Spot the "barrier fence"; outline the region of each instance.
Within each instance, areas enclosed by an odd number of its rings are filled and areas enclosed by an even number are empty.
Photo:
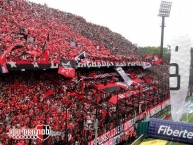
[[[123,134],[127,135],[129,131],[133,131],[134,130],[134,126],[137,121],[140,120],[144,119],[144,115],[146,118],[150,117],[154,117],[158,115],[160,111],[163,113],[164,109],[166,110],[165,111],[169,108],[168,107],[170,104],[170,100],[168,99],[161,103],[151,108],[146,110],[146,111],[139,114],[134,118],[130,120],[127,121],[119,126],[114,128],[102,135],[98,137],[97,138],[97,143],[100,145],[110,145],[119,143],[119,139]],[[93,140],[89,142],[88,145],[94,145],[94,140]]]

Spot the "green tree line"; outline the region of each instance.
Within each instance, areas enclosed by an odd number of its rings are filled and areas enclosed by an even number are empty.
[[[160,56],[160,47],[150,46],[146,46],[148,47],[140,47],[140,48],[144,53],[145,55],[149,54],[156,55]],[[163,61],[167,63],[169,63],[170,57],[170,49],[167,48],[163,48]]]

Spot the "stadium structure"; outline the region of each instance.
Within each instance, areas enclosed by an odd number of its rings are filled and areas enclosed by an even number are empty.
[[[0,89],[0,143],[4,145],[11,144],[23,145],[42,144],[95,144],[117,144],[124,140],[128,139],[128,135],[133,132],[137,123],[149,116],[153,116],[162,109],[169,105],[168,65],[164,63],[160,65],[161,61],[157,56],[145,56],[137,47],[120,35],[111,31],[108,28],[87,22],[81,17],[42,5],[27,1],[21,0],[0,0]]]

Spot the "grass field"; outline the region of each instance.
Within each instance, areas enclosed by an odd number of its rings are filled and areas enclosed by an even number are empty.
[[[188,111],[182,115],[181,121],[189,123],[193,123],[193,106],[192,108],[193,105],[192,100],[190,104],[189,102],[190,105],[185,106],[190,109],[187,109]],[[163,119],[165,115],[165,114],[161,116],[160,115],[160,119]],[[171,116],[170,119],[171,120],[172,120]]]
[[[149,145],[147,144],[152,145],[188,145],[190,144],[186,144],[175,142],[164,140],[149,138],[145,139],[144,139],[142,143],[139,145]]]
[[[193,113],[190,114],[186,115],[183,115],[182,117],[182,121],[189,123],[193,123]]]

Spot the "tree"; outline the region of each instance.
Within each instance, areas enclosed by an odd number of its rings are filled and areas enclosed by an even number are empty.
[[[148,47],[141,47],[141,49],[144,53],[145,55],[149,54],[156,55],[160,56],[160,47],[150,46],[146,46]],[[166,48],[163,48],[163,60],[164,62],[169,63],[170,57],[170,49]]]

